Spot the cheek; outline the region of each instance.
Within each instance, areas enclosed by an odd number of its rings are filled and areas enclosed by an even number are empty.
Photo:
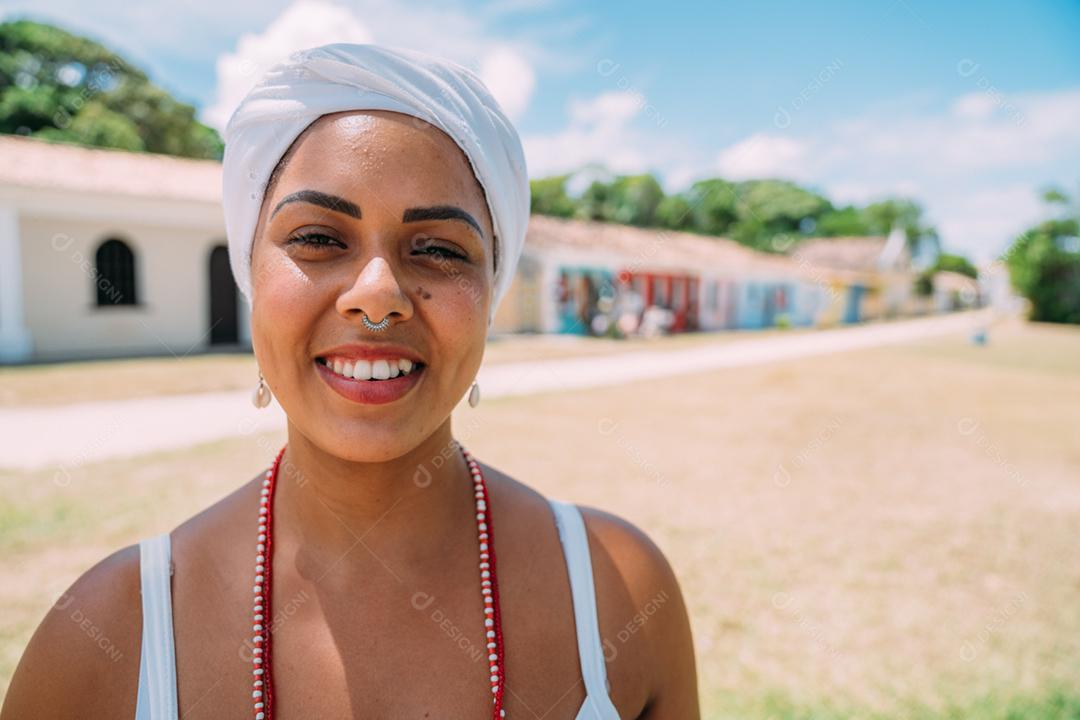
[[[309,295],[315,286],[296,263],[292,261],[284,251],[276,247],[267,247],[262,250],[253,262],[252,271],[252,286],[264,295],[287,299],[291,296],[299,297]]]
[[[430,327],[441,333],[453,333],[458,336],[467,336],[475,332],[474,328],[483,316],[483,299],[478,297],[469,286],[445,283],[437,286],[426,285],[421,287],[416,295],[417,300],[424,309],[424,313],[430,320]]]
[[[457,357],[459,366],[478,365],[487,331],[488,295],[490,290],[481,277],[461,275],[438,283],[424,283],[415,287],[414,297],[418,312],[424,319],[424,323],[436,337],[440,347],[452,357]]]
[[[318,314],[320,306],[319,299],[315,296],[317,288],[288,258],[273,249],[268,249],[257,256],[252,268],[252,286],[256,300],[252,309],[252,331],[257,347],[265,357],[259,360],[269,363],[274,362],[274,357],[282,353],[292,354],[309,331],[314,317]]]

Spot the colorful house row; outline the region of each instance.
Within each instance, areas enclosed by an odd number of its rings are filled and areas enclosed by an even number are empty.
[[[758,252],[730,240],[671,231],[533,215],[516,279],[498,312],[493,331],[499,333],[523,332],[607,334],[614,326],[628,332],[641,325],[650,311],[665,314],[667,332],[845,324],[911,312],[912,275],[903,237],[815,239],[802,242],[786,255]]]
[[[250,349],[249,311],[231,276],[220,203],[221,167],[218,162],[86,147],[17,136],[0,136],[0,297],[0,364],[143,355],[170,355]],[[778,325],[809,326],[835,325],[886,316],[938,311],[968,302],[973,293],[960,279],[943,277],[934,297],[915,302],[904,237],[811,239],[798,244],[785,255],[757,252],[728,239],[610,224],[533,216],[514,284],[500,306],[492,331],[589,334],[767,328]],[[999,271],[981,296],[1006,297],[1008,275]]]

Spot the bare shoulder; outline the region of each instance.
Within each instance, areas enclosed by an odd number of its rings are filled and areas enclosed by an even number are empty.
[[[238,530],[246,530],[249,524],[237,522],[251,516],[252,508],[257,508],[258,498],[265,471],[261,471],[230,493],[181,523],[172,532],[173,554],[176,561],[202,553],[221,553],[223,547],[232,547],[231,543],[226,542],[238,535]]]
[[[139,547],[132,544],[110,555],[85,572],[52,605],[32,637],[13,676],[0,716],[4,720],[23,718],[118,717],[133,716],[135,711],[141,638]]]
[[[595,507],[578,505],[586,528],[590,550],[602,644],[613,698],[620,708],[643,708],[635,717],[640,719],[677,717],[693,720],[700,716],[694,651],[690,624],[679,582],[667,557],[648,534],[625,518]],[[554,534],[549,499],[535,489],[481,462],[493,505],[502,505],[495,514],[511,519],[517,536],[534,549],[539,538]]]
[[[698,718],[700,712],[697,692],[696,663],[688,614],[678,579],[667,557],[648,534],[625,518],[595,507],[579,505],[589,540],[606,661],[610,664],[618,661],[620,654],[628,654],[641,663],[640,678],[650,689],[641,718]]]
[[[139,545],[131,545],[109,555],[81,575],[52,605],[28,644],[14,674],[0,714],[0,720],[17,720],[23,718],[102,718],[133,717],[136,710],[142,631]],[[208,538],[225,531],[251,503],[262,474],[179,525],[171,533],[173,562],[189,566],[210,554]]]
[[[595,507],[578,505],[587,530],[594,573],[601,580],[608,574],[617,580],[623,591],[628,591],[631,600],[639,607],[652,599],[662,604],[670,599],[681,605],[681,594],[676,577],[666,557],[654,541],[642,530],[626,519]],[[549,499],[533,488],[496,469],[481,463],[493,502],[503,504],[502,514],[512,518],[515,526],[542,524],[550,525],[552,521]]]

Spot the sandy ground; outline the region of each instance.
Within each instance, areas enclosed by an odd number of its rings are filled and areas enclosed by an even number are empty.
[[[0,466],[27,469],[53,468],[60,476],[85,463],[185,447],[202,442],[284,428],[285,415],[276,403],[260,411],[250,405],[250,389],[190,394],[151,394],[147,397],[0,408],[0,434],[8,443],[0,458]],[[770,333],[764,337],[710,342],[672,338],[651,348],[611,354],[612,340],[600,340],[597,344],[547,341],[542,347],[562,349],[583,348],[577,356],[537,354],[539,359],[485,362],[478,379],[484,399],[620,384],[716,368],[741,366],[906,341],[915,338],[967,332],[985,313],[955,315],[821,331],[786,334]],[[99,363],[94,370],[102,387],[150,382],[160,369],[158,363],[117,362],[112,376],[102,374],[109,366]],[[193,384],[206,374],[208,361],[174,367],[173,387]],[[516,355],[514,343],[535,347],[540,341],[525,337],[519,341],[504,341],[497,356]],[[81,386],[87,379],[49,377],[71,370],[60,368],[45,375],[53,383]],[[45,395],[41,378],[31,375],[31,382],[23,381],[22,392],[34,385],[37,395]]]
[[[456,434],[474,454],[552,496],[604,508],[636,523],[654,538],[674,565],[692,613],[704,718],[869,717],[873,711],[910,718],[912,706],[926,709],[925,717],[1007,717],[1000,709],[1013,698],[1028,699],[1041,710],[1014,717],[1075,717],[1045,710],[1061,687],[1076,707],[1080,675],[1080,435],[1080,329],[1009,324],[994,329],[987,347],[972,346],[963,334],[635,381],[615,386],[496,398],[455,411]],[[0,605],[0,687],[6,682],[29,635],[53,597],[93,562],[117,547],[169,528],[264,468],[285,437],[278,430],[130,458],[79,464],[60,483],[52,469],[0,473],[0,553],[4,558]]]

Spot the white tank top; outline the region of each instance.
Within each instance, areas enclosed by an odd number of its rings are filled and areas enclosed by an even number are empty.
[[[170,580],[171,572],[171,546],[169,533],[140,541],[140,557],[143,625],[136,720],[178,720],[174,635],[172,621]],[[595,602],[595,587],[585,525],[579,509],[571,503],[549,498],[567,564],[572,595],[580,668],[587,696],[576,716],[576,720],[619,720],[618,714],[610,698]]]

